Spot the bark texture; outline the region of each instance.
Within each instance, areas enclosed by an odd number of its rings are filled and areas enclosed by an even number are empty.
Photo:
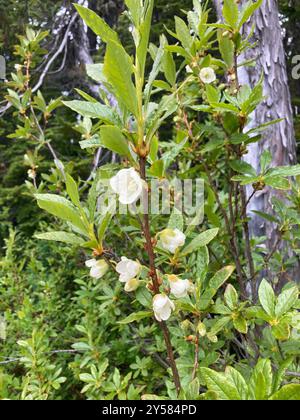
[[[247,155],[245,159],[258,171],[260,170],[260,156],[266,148],[273,154],[272,166],[289,165],[296,163],[296,145],[293,121],[293,115],[287,74],[287,70],[277,3],[277,0],[265,0],[261,7],[244,27],[244,33],[248,35],[254,23],[255,29],[251,43],[258,44],[239,58],[240,63],[253,58],[256,58],[256,67],[239,67],[239,74],[240,84],[247,84],[253,87],[257,84],[262,73],[264,74],[264,91],[265,99],[258,107],[251,117],[250,127],[254,127],[278,118],[284,118],[282,122],[269,127],[264,133],[261,141],[249,146]],[[252,236],[267,236],[268,240],[267,246],[272,248],[277,239],[278,234],[273,223],[266,222],[251,211],[256,210],[272,214],[272,197],[281,194],[266,187],[263,191],[256,193],[248,208],[249,216],[251,216],[250,228]],[[222,0],[214,0],[218,16],[222,20]],[[252,186],[247,191],[249,196],[252,192]],[[247,1],[243,0],[239,3],[243,5]]]

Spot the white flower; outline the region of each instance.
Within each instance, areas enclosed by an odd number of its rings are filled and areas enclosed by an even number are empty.
[[[202,82],[206,84],[210,84],[214,82],[216,79],[216,75],[214,70],[210,67],[206,67],[201,70],[199,76]]]
[[[134,278],[131,279],[125,283],[125,287],[124,288],[126,292],[132,292],[136,290],[139,286],[140,283],[138,279]]]
[[[120,282],[122,282],[126,283],[132,279],[134,279],[139,273],[141,269],[141,265],[137,262],[129,259],[123,256],[120,261],[117,265],[116,267],[116,271],[120,274],[119,279]]]
[[[154,296],[153,301],[153,308],[155,317],[159,322],[164,321],[166,321],[170,317],[172,310],[176,309],[174,304],[166,295],[162,294],[159,294]]]
[[[105,260],[101,259],[101,260],[92,259],[85,261],[85,265],[90,268],[90,276],[96,279],[99,279],[104,276],[108,269],[109,268],[108,265]]]
[[[188,74],[193,73],[193,70],[192,69],[188,64],[185,68],[187,73],[190,73]]]
[[[140,197],[143,191],[144,183],[139,174],[135,171],[134,167],[129,169],[123,169],[118,172],[114,177],[110,179],[110,183],[111,187],[115,193],[119,195],[119,201],[123,204],[132,204],[136,202]]]
[[[182,298],[186,297],[188,293],[191,289],[191,285],[190,281],[186,279],[184,280],[179,279],[176,275],[169,275],[168,278],[170,285],[171,293],[177,298]]]
[[[172,253],[175,253],[178,248],[184,245],[186,237],[180,230],[176,228],[177,229],[166,229],[161,232],[159,236],[160,236],[161,243],[163,248],[164,249]]]

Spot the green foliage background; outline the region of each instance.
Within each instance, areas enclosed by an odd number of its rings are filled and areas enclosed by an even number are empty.
[[[15,131],[15,115],[11,111],[0,120],[0,256],[0,315],[5,314],[8,327],[0,320],[0,398],[20,399],[23,394],[30,395],[35,399],[85,399],[81,392],[84,385],[87,398],[104,398],[137,399],[143,394],[160,393],[165,386],[160,353],[164,352],[163,340],[155,326],[150,327],[140,323],[138,328],[117,324],[130,304],[130,300],[121,296],[121,286],[112,279],[108,279],[107,283],[100,283],[88,278],[84,264],[86,256],[69,246],[53,244],[34,240],[33,236],[36,231],[47,230],[54,220],[39,210],[24,184],[27,177],[27,168],[24,164],[24,155],[32,146],[31,142],[11,139],[6,136]],[[49,28],[58,2],[40,1],[18,2],[0,1],[1,26],[0,31],[0,52],[8,57],[8,72],[14,67],[13,45],[17,42],[16,34],[23,34],[27,24],[33,21],[39,27]],[[60,108],[47,129],[48,134],[63,161],[68,162],[73,173],[85,180],[89,175],[93,158],[79,148],[80,135],[74,131],[74,114],[66,108]],[[192,4],[192,0],[157,0],[151,41],[157,45],[165,26],[173,30],[174,15],[184,16],[180,9],[189,10]],[[300,10],[296,2],[281,1],[281,11],[287,18],[283,24],[286,30],[286,38],[293,34],[300,21]],[[202,352],[203,368],[217,363],[219,349],[224,343],[219,342]],[[52,183],[56,175],[50,171],[54,161],[48,151],[44,150],[38,163],[39,173],[50,174]],[[46,100],[60,96],[65,88],[49,77],[43,89]],[[124,44],[131,48],[131,41],[126,18],[121,16],[117,24],[117,29]],[[190,346],[187,342],[180,350],[180,371],[184,372],[193,356]],[[119,253],[134,254],[130,241],[123,243],[121,227],[116,226],[114,233],[120,239]],[[300,53],[299,38],[293,36],[291,44],[286,42],[287,58]],[[290,80],[293,103],[298,106],[300,99],[299,83]],[[299,353],[299,342],[292,342],[286,352],[290,355]],[[114,369],[106,373],[104,361],[107,357]],[[128,387],[131,371],[137,385]],[[62,186],[58,178],[54,191],[60,193]],[[100,62],[102,53],[101,49],[95,53],[95,59]],[[300,125],[296,117],[297,140],[300,136]],[[174,395],[173,385],[168,382],[169,395]],[[175,344],[181,333],[174,328]],[[228,351],[224,357],[230,363],[232,357]],[[246,366],[240,366],[240,370],[248,375]],[[77,75],[75,82],[82,81],[81,75]],[[168,125],[165,129],[166,137],[170,134]],[[0,94],[4,93],[4,88],[0,85]],[[266,348],[265,357],[271,357]],[[281,350],[276,347],[273,353],[277,353]],[[291,64],[289,59],[289,74],[291,74]],[[149,376],[155,388],[148,381]]]

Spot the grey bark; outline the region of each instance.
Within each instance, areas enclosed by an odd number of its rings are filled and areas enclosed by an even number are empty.
[[[81,18],[78,18],[78,24],[77,31],[74,32],[74,38],[76,46],[76,57],[77,65],[84,67],[84,72],[86,65],[95,64],[91,55],[90,40],[88,33],[83,22]],[[106,93],[111,106],[113,107],[117,107],[117,102],[113,95],[109,93],[103,84],[94,82],[93,84],[90,79],[88,82],[88,87],[91,92],[95,97],[99,97],[99,89],[103,90]]]
[[[247,155],[245,159],[258,171],[260,170],[260,157],[265,148],[271,151],[273,157],[272,166],[291,165],[296,162],[296,146],[290,93],[288,83],[287,70],[277,3],[277,0],[265,0],[261,7],[244,27],[244,33],[248,34],[255,23],[255,29],[252,40],[253,44],[257,42],[256,46],[248,51],[240,58],[239,62],[256,58],[256,67],[239,67],[239,76],[240,84],[247,84],[253,87],[257,84],[263,71],[264,77],[264,91],[265,99],[257,108],[251,117],[250,126],[255,127],[275,119],[284,118],[282,122],[269,127],[264,133],[261,141],[249,146]],[[263,191],[256,193],[249,206],[248,210],[251,217],[250,228],[252,236],[267,236],[267,246],[271,250],[278,236],[275,225],[265,221],[253,213],[253,209],[267,213],[272,213],[272,205],[271,201],[273,196],[281,196],[278,192],[265,187]],[[218,16],[222,20],[222,0],[214,0]],[[252,187],[247,192],[249,196],[252,192]],[[239,3],[242,5],[247,1],[243,0]]]

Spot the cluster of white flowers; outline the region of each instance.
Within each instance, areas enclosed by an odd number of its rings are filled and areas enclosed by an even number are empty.
[[[113,190],[119,197],[119,201],[123,204],[133,204],[141,197],[145,184],[134,168],[120,170],[109,182]],[[125,284],[124,289],[128,292],[135,291],[139,286],[140,282],[138,278],[142,268],[140,263],[122,256],[121,260],[116,266],[116,271],[119,275],[119,281]],[[185,244],[186,236],[178,229],[173,229],[167,228],[158,234],[163,249],[173,254],[181,247]],[[156,294],[153,299],[153,309],[155,317],[159,322],[168,320],[173,310],[175,310],[175,306],[171,299],[165,294]],[[187,279],[182,280],[175,275],[167,275],[170,287],[170,292],[177,298],[185,298],[193,289],[193,284]],[[85,263],[90,269],[90,273],[91,277],[98,279],[104,276],[108,269],[108,265],[105,260],[90,259]]]
[[[153,309],[155,317],[159,322],[168,320],[170,317],[173,310],[175,310],[175,305],[173,301],[165,294],[156,294],[153,299]],[[187,296],[191,292],[194,290],[194,286],[190,281],[186,279],[182,280],[175,275],[167,275],[170,286],[170,290],[173,295],[177,298],[183,298]]]

